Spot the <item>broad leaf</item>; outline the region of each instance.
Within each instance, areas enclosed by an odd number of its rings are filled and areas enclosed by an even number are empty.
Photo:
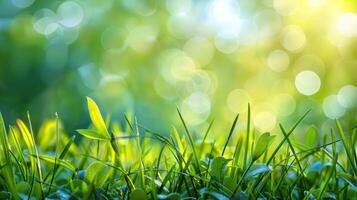
[[[223,157],[215,157],[212,162],[211,167],[211,169],[210,176],[219,181],[222,181],[225,174],[226,168],[226,166],[229,161],[229,160]]]
[[[275,136],[271,136],[269,132],[265,132],[267,133],[264,133],[259,137],[254,150],[253,155],[253,161],[257,160],[260,156],[264,154],[264,152],[268,149],[268,145],[269,147],[271,141],[273,140]]]
[[[130,195],[130,199],[133,200],[145,200],[147,199],[146,192],[142,189],[138,188],[134,190],[133,190]]]
[[[309,147],[314,147],[319,145],[319,139],[317,129],[315,127],[311,127],[306,133],[306,145]]]
[[[91,120],[94,126],[97,130],[99,135],[103,136],[101,137],[104,138],[110,138],[110,136],[105,123],[103,119],[100,111],[97,105],[94,100],[89,97],[87,97],[88,108]]]
[[[270,166],[263,164],[258,164],[254,166],[254,167],[250,169],[244,178],[247,180],[257,175],[268,172],[272,171],[272,170],[271,166]]]

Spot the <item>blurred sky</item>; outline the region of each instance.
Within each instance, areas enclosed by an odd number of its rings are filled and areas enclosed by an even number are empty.
[[[30,110],[34,123],[38,125],[44,119],[53,117],[56,110],[70,131],[88,125],[85,96],[90,96],[98,102],[105,114],[112,114],[112,118],[120,120],[127,111],[134,113],[141,123],[156,130],[165,131],[173,124],[178,124],[176,105],[181,110],[189,126],[195,128],[204,128],[214,117],[221,130],[229,125],[236,113],[241,113],[244,123],[248,101],[252,107],[252,119],[257,131],[273,131],[279,122],[290,125],[308,109],[313,109],[305,123],[320,126],[326,131],[334,118],[343,118],[346,125],[351,126],[356,123],[357,99],[357,1],[315,0],[236,0],[150,0],[146,1],[132,0],[78,0],[74,1],[2,0],[0,4],[0,109],[10,123],[17,117],[25,117],[26,110]],[[243,129],[245,124],[241,122],[238,128]]]

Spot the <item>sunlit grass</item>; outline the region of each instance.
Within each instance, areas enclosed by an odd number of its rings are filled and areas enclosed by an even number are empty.
[[[298,117],[293,125],[279,124],[280,133],[258,133],[250,123],[250,108],[248,104],[247,131],[235,132],[236,125],[240,123],[238,114],[229,129],[221,128],[222,134],[216,139],[211,134],[211,126],[219,126],[219,119],[213,120],[201,134],[194,134],[187,125],[184,116],[178,109],[178,116],[182,123],[182,127],[173,128],[169,135],[156,132],[139,123],[135,118],[126,116],[125,125],[111,120],[108,116],[105,121],[96,103],[89,96],[87,99],[89,114],[92,124],[89,128],[76,130],[82,138],[68,137],[58,117],[43,124],[39,134],[34,134],[30,118],[27,123],[19,119],[16,126],[12,126],[7,130],[0,114],[1,153],[0,160],[0,198],[9,199],[41,199],[45,198],[58,199],[253,199],[261,198],[272,199],[356,199],[357,186],[356,179],[357,172],[356,137],[356,127],[342,127],[337,119],[335,127],[331,127],[331,132],[320,134],[316,128],[310,128],[305,134],[303,142],[295,138],[296,129],[310,111]]]

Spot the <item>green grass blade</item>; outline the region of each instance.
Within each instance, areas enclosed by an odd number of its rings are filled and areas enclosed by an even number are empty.
[[[224,145],[221,155],[223,158],[226,148],[227,147],[232,135],[233,135],[234,130],[238,120],[239,116],[239,114],[237,114],[232,125],[227,139]]]
[[[340,122],[336,119],[335,123],[336,121],[337,132],[342,140],[343,145],[345,149],[348,160],[355,175],[357,175],[357,164],[352,160],[354,160],[352,155],[351,152],[352,147],[349,147],[348,141],[345,136],[345,134],[341,126]]]
[[[185,130],[186,135],[190,145],[190,147],[193,153],[196,164],[196,168],[194,169],[196,169],[199,176],[201,176],[200,164],[195,148],[193,141],[193,140],[189,131],[183,118],[181,113],[177,107],[177,111],[178,113]]]
[[[43,179],[42,174],[41,163],[40,161],[38,149],[35,143],[34,133],[33,130],[30,115],[28,111],[27,114],[30,130],[31,139],[34,146],[34,150],[36,157],[37,175],[38,173],[39,182],[41,190],[41,195],[43,199],[45,197],[44,192]]]
[[[247,122],[247,126],[245,142],[244,154],[243,161],[243,169],[245,169],[247,165],[248,159],[249,150],[249,146],[250,140],[249,142],[250,134],[250,127],[251,113],[250,104],[248,104]]]
[[[300,170],[301,172],[302,170],[303,169],[298,157],[296,153],[295,149],[292,144],[286,132],[281,124],[279,124],[279,126],[284,136],[284,138],[286,138],[288,144],[293,154],[293,156],[294,156]]]
[[[276,155],[287,139],[293,132],[296,128],[302,121],[307,115],[310,111],[309,109],[295,124],[286,135],[283,139],[278,145],[275,149],[274,151],[268,160],[266,164],[269,165],[272,160],[273,160]]]
[[[1,144],[2,156],[0,157],[1,163],[3,166],[1,170],[1,173],[5,180],[7,184],[7,186],[12,195],[13,195],[14,199],[19,199],[16,189],[15,177],[14,173],[12,169],[12,163],[9,151],[9,145],[8,138],[5,127],[4,121],[1,112],[0,115],[0,136]]]

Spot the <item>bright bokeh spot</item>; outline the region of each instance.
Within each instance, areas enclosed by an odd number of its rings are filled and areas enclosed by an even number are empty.
[[[331,119],[335,119],[340,117],[344,115],[345,111],[346,111],[344,107],[339,103],[337,95],[331,95],[327,97],[326,97],[323,102],[323,110],[326,116]]]
[[[292,25],[290,25],[284,28],[284,33],[282,39],[282,45],[288,50],[292,52],[299,52],[305,47],[306,43],[306,38],[303,30],[298,26]]]
[[[127,40],[130,47],[136,51],[142,53],[147,52],[152,46],[155,43],[156,39],[156,34],[157,36],[156,30],[149,26],[139,26],[134,28],[133,28],[131,32],[130,31],[129,36]]]
[[[290,61],[289,56],[285,51],[281,50],[274,50],[269,54],[267,59],[267,63],[270,69],[276,72],[281,72],[287,69],[289,65]]]
[[[315,72],[311,71],[302,71],[296,76],[295,81],[295,85],[297,89],[300,93],[305,95],[308,96],[312,95],[318,92],[320,88],[321,84],[321,81],[319,77]]]
[[[177,14],[188,13],[190,11],[192,4],[191,0],[166,0],[166,4],[168,11],[172,14]]]
[[[11,1],[16,7],[21,8],[26,8],[30,6],[34,3],[35,0],[11,0]]]
[[[194,61],[191,57],[185,55],[182,55],[178,56],[172,60],[171,67],[171,74],[175,79],[176,80],[186,80],[194,73],[196,69],[196,65]]]
[[[37,11],[34,16],[33,26],[36,31],[41,34],[45,35],[49,35],[56,31],[56,30],[58,27],[57,21],[57,17],[55,13],[52,10],[48,9],[45,8]]]
[[[355,13],[346,13],[340,16],[339,16],[337,24],[338,31],[344,36],[349,37],[357,36],[357,14]]]
[[[238,1],[230,0],[213,0],[210,6],[209,14],[209,20],[213,23],[216,28],[218,34],[219,34],[223,37],[229,37],[227,38],[235,37],[238,35],[240,27],[239,6],[237,2]]]
[[[240,89],[236,89],[232,91],[231,91],[228,96],[227,99],[227,103],[228,107],[232,112],[237,113],[242,113],[246,112],[248,107],[248,103],[250,103],[251,99],[250,95],[244,90]]]
[[[77,3],[73,1],[67,1],[63,3],[58,7],[57,14],[59,19],[59,23],[66,27],[74,27],[79,25],[82,21],[84,17],[84,12],[81,6]]]
[[[289,16],[294,14],[298,8],[299,4],[299,1],[293,0],[274,0],[273,6],[274,4],[274,9],[280,14],[284,16]]]
[[[263,111],[256,114],[255,115],[254,120],[254,124],[257,129],[262,132],[270,131],[275,128],[276,122],[276,116],[271,112],[267,111]]]
[[[337,98],[339,103],[340,104],[346,108],[351,108],[357,106],[357,87],[352,85],[347,85],[345,86],[344,86],[339,90]]]
[[[206,120],[210,113],[211,105],[210,98],[205,94],[201,92],[194,92],[185,99],[184,100],[182,104],[182,113],[187,121],[187,123],[193,126],[198,125],[206,121]]]

